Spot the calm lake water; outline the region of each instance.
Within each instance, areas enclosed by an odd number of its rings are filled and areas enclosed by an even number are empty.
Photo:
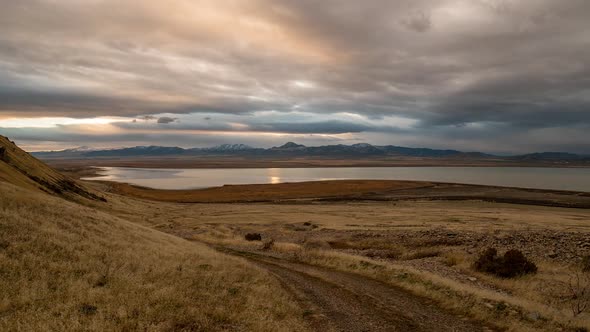
[[[88,180],[108,180],[161,189],[191,189],[221,186],[227,184],[257,184],[322,180],[351,179],[419,180],[460,183],[547,189],[583,191],[590,192],[590,168],[544,168],[522,167],[369,167],[311,168],[277,168],[255,169],[159,169],[104,167],[104,176]]]

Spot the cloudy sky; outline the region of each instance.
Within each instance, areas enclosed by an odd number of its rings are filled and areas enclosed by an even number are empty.
[[[209,146],[224,143],[242,143],[266,147],[293,141],[309,145],[369,143],[446,148],[502,153],[538,151],[566,151],[590,154],[590,0],[321,0],[167,0],[0,0],[0,132],[32,151],[86,146],[107,147],[142,145]]]

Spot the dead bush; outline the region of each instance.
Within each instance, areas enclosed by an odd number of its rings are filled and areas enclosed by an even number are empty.
[[[346,241],[338,240],[333,240],[327,242],[331,249],[349,249],[356,248],[355,246]]]
[[[274,241],[273,239],[269,239],[263,242],[262,250],[271,250],[274,245]]]
[[[590,308],[590,275],[584,272],[576,271],[570,276],[567,287],[566,298],[567,302],[568,302],[573,315],[575,317],[584,312],[588,311]]]
[[[331,247],[329,243],[325,241],[321,240],[307,240],[303,245],[304,249],[330,249]]]
[[[88,315],[94,315],[98,310],[98,309],[95,305],[87,304],[89,303],[84,303],[82,304],[81,304],[79,309],[81,314]]]
[[[387,250],[383,250],[371,249],[373,250],[368,250],[365,252],[365,256],[371,258],[393,259],[397,259],[401,257],[404,253],[400,250],[395,250],[391,249]]]
[[[443,263],[449,267],[454,266],[460,264],[464,261],[464,254],[463,254],[459,252],[447,252],[443,254]]]
[[[406,260],[411,260],[435,257],[439,256],[442,252],[440,250],[433,248],[429,248],[431,249],[425,249],[419,250],[408,254],[403,258]]]
[[[260,233],[248,233],[245,235],[245,239],[248,241],[261,241],[262,239],[262,237]]]
[[[590,273],[585,272],[577,266],[571,266],[568,270],[568,280],[554,280],[551,282],[546,282],[543,288],[543,291],[546,297],[556,300],[556,303],[562,304],[566,304],[572,314],[573,318],[585,312],[590,312]]]
[[[507,251],[503,256],[499,256],[495,248],[488,248],[482,253],[474,263],[473,267],[478,271],[495,275],[504,278],[510,278],[526,274],[535,273],[537,272],[537,268],[536,264],[530,261],[523,255],[521,251],[512,249]]]

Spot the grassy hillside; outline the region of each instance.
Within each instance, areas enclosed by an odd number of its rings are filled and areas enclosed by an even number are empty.
[[[101,196],[77,182],[66,176],[61,174],[29,154],[22,150],[6,137],[0,135],[0,181],[11,183],[22,188],[45,192],[69,198],[77,199],[81,198],[96,200],[102,200]]]
[[[218,331],[222,330],[279,331],[305,330],[299,318],[303,315],[274,279],[246,262],[217,253],[207,247],[128,222],[105,213],[54,197],[0,182],[0,331],[50,330],[54,331],[77,330],[111,331],[120,330],[171,331]]]

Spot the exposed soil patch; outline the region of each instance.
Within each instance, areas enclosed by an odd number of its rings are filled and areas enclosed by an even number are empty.
[[[282,281],[283,285],[295,294],[303,306],[307,308],[308,318],[313,329],[319,331],[485,331],[495,331],[493,327],[485,326],[481,323],[439,308],[433,301],[411,294],[406,291],[360,275],[297,263],[251,253],[241,252],[225,249],[224,252],[244,257],[270,272]]]

